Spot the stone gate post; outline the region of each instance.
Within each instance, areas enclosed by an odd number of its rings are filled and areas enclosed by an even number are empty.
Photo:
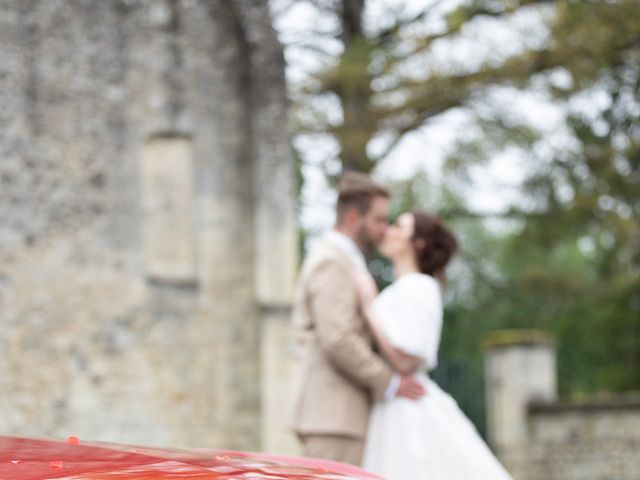
[[[487,336],[484,343],[485,359],[485,389],[487,412],[487,427],[489,443],[508,468],[526,447],[528,436],[527,420],[528,404],[533,401],[554,401],[557,397],[556,352],[553,339],[547,332],[532,330],[505,330],[493,332]]]

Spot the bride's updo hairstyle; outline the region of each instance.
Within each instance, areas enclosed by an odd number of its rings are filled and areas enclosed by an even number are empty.
[[[444,281],[444,271],[448,263],[458,248],[457,240],[450,230],[446,228],[440,219],[425,212],[421,211],[413,211],[412,214],[415,220],[412,241],[416,255],[418,266],[421,272],[440,279]]]

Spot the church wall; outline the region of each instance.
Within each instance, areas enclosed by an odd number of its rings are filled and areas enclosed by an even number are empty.
[[[280,46],[272,33],[265,5],[217,0],[0,0],[0,214],[0,431],[10,434],[84,438],[143,444],[258,449],[276,448],[263,443],[262,393],[270,384],[261,375],[263,312],[277,304],[286,307],[295,262],[293,208],[293,168],[287,145],[283,66]],[[275,282],[266,280],[276,263]],[[260,62],[270,65],[271,71],[259,70]]]

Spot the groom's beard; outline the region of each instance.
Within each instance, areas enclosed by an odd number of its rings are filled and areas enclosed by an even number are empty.
[[[364,226],[357,232],[357,243],[360,248],[365,255],[373,253],[376,251],[377,245],[371,238],[368,233]]]

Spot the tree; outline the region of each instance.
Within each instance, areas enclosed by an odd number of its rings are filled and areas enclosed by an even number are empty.
[[[300,134],[324,134],[337,144],[338,169],[333,158],[326,158],[327,170],[332,173],[346,169],[369,172],[392,151],[405,134],[421,127],[438,115],[467,103],[481,86],[494,84],[502,79],[525,78],[540,67],[537,60],[527,57],[509,61],[505,58],[496,65],[488,62],[469,68],[463,65],[428,66],[431,50],[440,42],[455,41],[467,27],[477,20],[489,18],[508,18],[521,9],[548,2],[540,0],[522,0],[518,2],[475,1],[452,8],[452,3],[430,2],[417,12],[410,12],[405,8],[394,8],[382,2],[358,0],[308,0],[326,20],[311,36],[306,33],[291,41],[289,47],[303,49],[315,56],[319,65],[295,93],[299,113],[296,131]],[[379,9],[377,17],[390,20],[376,20],[366,13],[374,7]],[[437,28],[430,25],[434,22],[442,22]],[[378,148],[371,146],[377,140]]]
[[[638,125],[640,110],[640,18],[632,1],[614,2],[558,2],[553,16],[549,41],[543,51],[540,74],[523,83],[521,79],[513,83],[527,87],[536,83],[565,114],[563,141],[556,144],[524,123],[514,122],[510,110],[499,109],[477,116],[484,134],[465,145],[450,161],[458,172],[477,164],[479,156],[490,157],[506,147],[520,148],[531,166],[526,172],[521,201],[504,215],[517,222],[517,228],[497,243],[490,268],[498,275],[478,275],[473,282],[477,285],[475,303],[459,312],[462,323],[474,321],[469,317],[482,318],[486,325],[515,327],[534,326],[554,330],[559,338],[560,385],[563,392],[638,389],[640,377],[635,366],[640,360],[640,228],[637,213],[640,202],[640,132]]]

